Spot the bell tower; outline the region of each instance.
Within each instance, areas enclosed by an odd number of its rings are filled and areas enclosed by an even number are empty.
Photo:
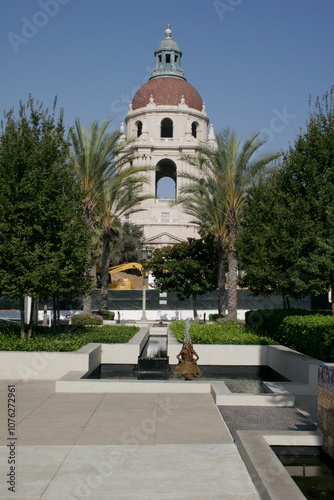
[[[127,137],[133,140],[132,148],[138,165],[148,165],[156,167],[156,171],[149,172],[150,180],[149,184],[143,186],[144,193],[153,197],[141,203],[142,211],[127,216],[123,221],[128,220],[143,227],[147,247],[152,249],[181,242],[190,237],[198,237],[197,226],[191,222],[191,217],[184,213],[181,205],[173,205],[183,181],[179,176],[180,171],[193,172],[195,167],[191,166],[182,159],[184,155],[195,154],[199,144],[214,144],[214,134],[212,125],[208,137],[207,130],[209,122],[205,109],[205,104],[196,89],[186,80],[181,64],[182,53],[176,41],[172,40],[172,31],[168,25],[163,39],[154,53],[155,65],[150,78],[137,92],[129,106],[129,110],[125,120],[127,128]]]
[[[155,68],[153,69],[151,79],[155,77],[164,76],[176,76],[184,79],[185,80],[181,66],[181,61],[182,53],[179,48],[178,45],[171,37],[172,32],[169,23],[165,32],[166,37],[160,43],[157,50],[154,52],[155,58]]]

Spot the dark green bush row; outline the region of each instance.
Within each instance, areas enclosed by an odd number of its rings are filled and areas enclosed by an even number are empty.
[[[334,346],[334,316],[324,316],[319,314],[310,316],[294,316],[286,317],[281,326],[278,332],[280,336],[276,340],[285,345],[293,349],[323,361],[328,361],[330,352]]]
[[[194,344],[241,344],[246,345],[250,344],[255,345],[261,345],[274,344],[275,342],[268,338],[255,334],[247,332],[244,325],[235,321],[228,321],[209,324],[191,323],[190,330],[191,339]],[[185,321],[175,321],[171,323],[170,328],[179,342],[183,342],[185,327]]]
[[[127,343],[139,329],[137,326],[120,326],[80,327],[73,325],[67,325],[57,329],[38,326],[34,326],[31,339],[20,339],[20,330],[19,326],[14,324],[4,325],[0,324],[0,350],[11,351],[74,351],[91,342],[102,343]]]
[[[334,347],[334,316],[331,316],[331,310],[321,311],[316,315],[314,311],[300,310],[295,310],[269,310],[249,311],[246,315],[246,324],[255,333],[268,336],[277,342],[290,348],[323,361],[328,361],[330,352]]]
[[[262,310],[255,310],[247,311],[245,317],[245,321],[248,328],[255,332],[266,336],[268,335],[272,338],[276,338],[277,333],[282,323],[287,316],[302,316],[318,314],[325,315],[331,315],[331,310],[314,311],[303,309],[264,309]]]

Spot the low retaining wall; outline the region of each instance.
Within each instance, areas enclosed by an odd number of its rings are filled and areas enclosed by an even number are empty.
[[[318,426],[323,434],[323,450],[334,460],[334,366],[329,366],[324,364],[320,364],[318,370]]]
[[[219,345],[193,344],[194,349],[199,356],[198,365],[211,365],[244,366],[253,366],[268,365],[268,346],[250,345]],[[182,344],[168,342],[168,353],[171,365],[177,363],[176,357],[180,352]]]
[[[138,357],[145,343],[149,333],[148,327],[144,327],[126,344],[89,344],[75,352],[0,352],[0,379],[15,380],[57,380],[70,371],[85,374],[94,370],[100,363],[129,364],[137,364]],[[282,346],[228,345],[213,345],[195,344],[194,348],[199,356],[199,365],[252,366],[268,366],[293,382],[281,383],[288,391],[295,392],[291,386],[307,386],[307,390],[302,387],[303,392],[316,392],[318,383],[318,369],[319,361]],[[176,363],[176,355],[181,351],[181,344],[176,341],[174,337],[169,336],[168,347],[168,353],[171,365]]]
[[[305,497],[295,483],[285,468],[276,456],[270,446],[321,446],[322,440],[321,433],[308,431],[278,431],[274,432],[262,431],[237,431],[235,441],[239,453],[262,500],[305,500]]]
[[[101,363],[106,364],[137,364],[139,356],[149,336],[149,330],[146,326],[138,331],[130,340],[127,344],[101,344],[102,348],[101,355]]]
[[[316,359],[290,349],[284,346],[278,345],[276,346],[268,346],[268,366],[290,380],[296,383],[309,385],[309,392],[316,394],[317,392],[318,378],[318,368],[320,361]]]
[[[14,352],[0,351],[0,379],[13,380],[55,380],[63,376],[70,371],[79,371],[84,373],[92,371],[100,364],[101,354],[101,344],[90,343],[75,352]]]

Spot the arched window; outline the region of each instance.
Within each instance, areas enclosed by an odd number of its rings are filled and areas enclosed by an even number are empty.
[[[164,159],[159,161],[157,165],[156,178],[156,198],[163,199],[176,199],[176,165],[172,160],[168,159]]]
[[[173,136],[173,121],[169,118],[164,118],[161,122],[161,138],[172,138]]]
[[[137,129],[137,137],[140,137],[142,134],[142,126],[143,126],[141,121],[137,121],[135,125],[136,125]]]
[[[197,122],[193,122],[191,126],[191,133],[194,138],[198,137],[197,136],[197,132],[198,124]]]

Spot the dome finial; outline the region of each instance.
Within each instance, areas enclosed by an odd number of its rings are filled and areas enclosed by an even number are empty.
[[[167,24],[167,29],[165,31],[166,38],[171,38],[172,30],[170,28],[170,24]]]

